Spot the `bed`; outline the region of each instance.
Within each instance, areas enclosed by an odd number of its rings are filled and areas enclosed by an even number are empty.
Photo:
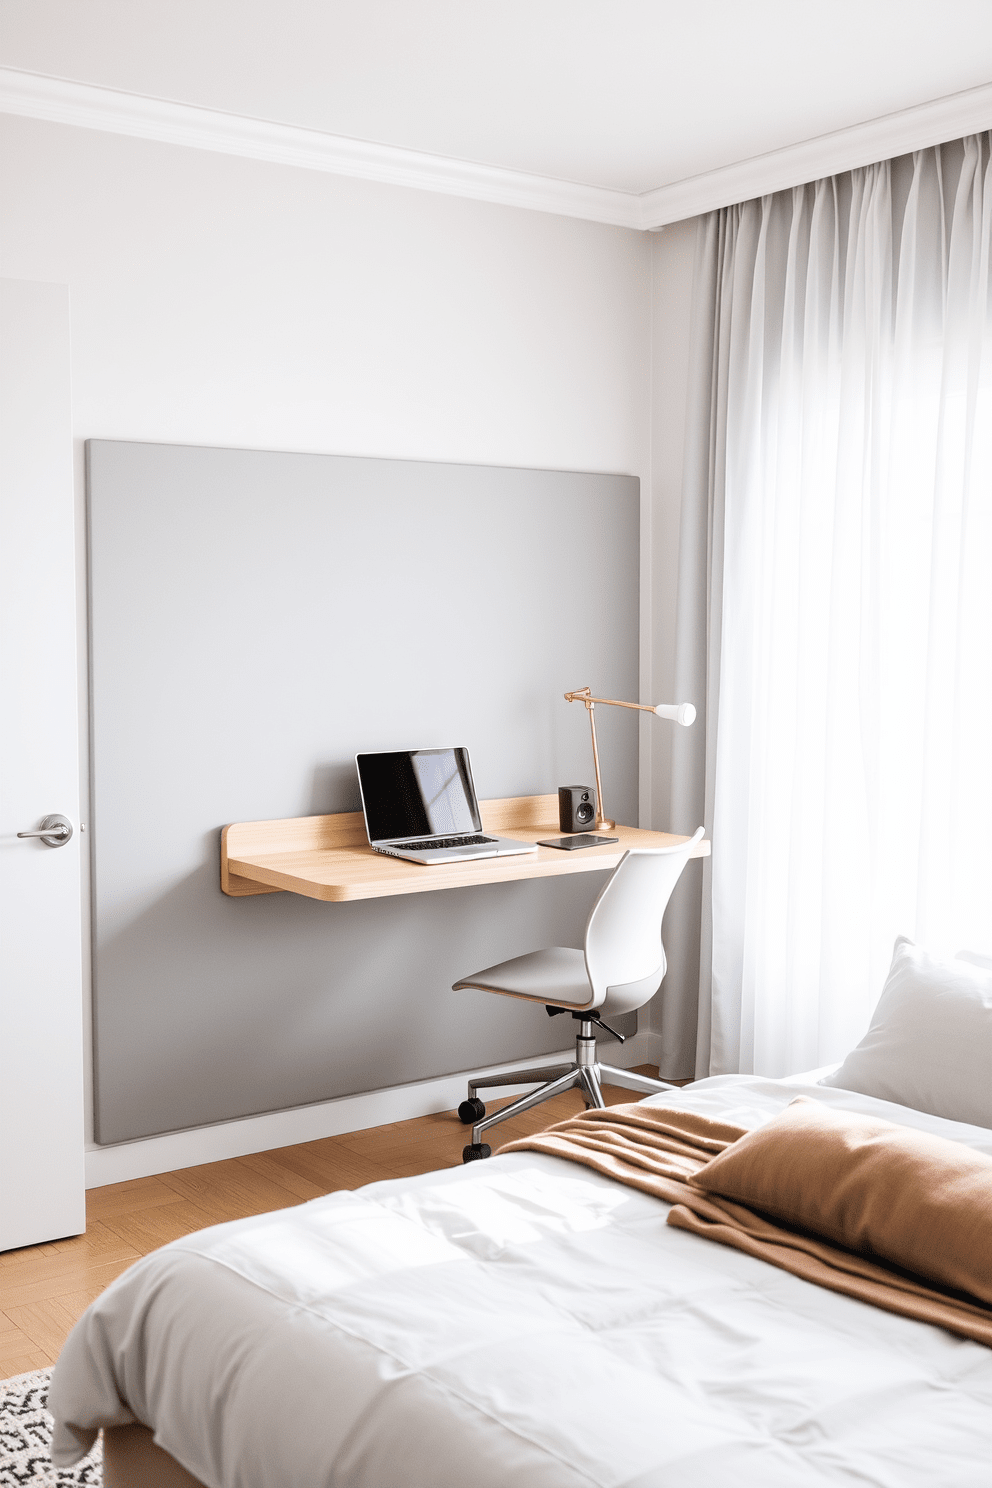
[[[543,1488],[706,1488],[868,1484],[894,1488],[987,1488],[992,1478],[992,1347],[811,1284],[766,1262],[667,1225],[668,1204],[587,1168],[537,1151],[512,1151],[482,1163],[331,1195],[291,1209],[197,1232],[148,1256],[115,1282],[80,1319],[57,1365],[51,1393],[56,1465],[69,1466],[105,1429],[108,1486],[199,1482],[210,1488]],[[756,1130],[804,1094],[830,1110],[876,1116],[992,1157],[992,1121],[964,1121],[845,1087],[858,1046],[838,1073],[779,1081],[724,1075],[647,1101]],[[992,975],[976,967],[963,969],[979,1037],[949,1030],[959,1088],[992,1052]],[[931,1019],[926,1031],[925,1085],[943,1055]]]

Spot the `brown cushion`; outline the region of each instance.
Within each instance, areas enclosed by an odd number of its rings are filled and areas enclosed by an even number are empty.
[[[767,1125],[742,1137],[703,1167],[692,1181],[707,1192],[726,1197],[800,1229],[992,1304],[992,1158],[957,1143],[881,1120],[830,1110],[815,1100],[800,1096]]]

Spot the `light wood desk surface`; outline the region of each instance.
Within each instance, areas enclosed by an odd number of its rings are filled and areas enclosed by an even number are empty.
[[[229,825],[223,829],[221,848],[221,887],[226,894],[238,897],[282,891],[337,902],[603,870],[614,867],[628,848],[669,846],[688,840],[683,836],[619,826],[609,834],[620,839],[617,843],[570,852],[542,847],[534,854],[423,866],[376,853],[368,845],[361,812]],[[530,841],[559,835],[557,794],[484,801],[480,803],[483,831]],[[695,847],[692,857],[709,856],[711,844],[705,839]]]

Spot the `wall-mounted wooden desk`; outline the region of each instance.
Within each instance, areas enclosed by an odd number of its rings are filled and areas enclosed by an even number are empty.
[[[281,820],[233,824],[223,829],[221,847],[221,887],[226,894],[237,897],[283,891],[336,902],[602,870],[614,867],[628,848],[669,846],[688,840],[683,836],[619,826],[610,833],[620,839],[618,843],[572,852],[540,847],[535,854],[424,866],[375,853],[368,845],[361,812]],[[480,802],[483,831],[531,841],[559,835],[557,794]],[[705,839],[694,848],[693,857],[709,856],[711,844]]]

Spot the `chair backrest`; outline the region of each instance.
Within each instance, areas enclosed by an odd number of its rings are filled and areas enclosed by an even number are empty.
[[[627,851],[599,895],[587,921],[584,947],[586,967],[593,993],[592,1008],[602,1007],[609,989],[629,988],[629,995],[610,998],[619,1005],[613,1011],[626,1011],[642,1005],[654,995],[667,967],[661,935],[662,918],[675,884],[704,829],[700,826],[690,840],[669,848],[637,848]]]

